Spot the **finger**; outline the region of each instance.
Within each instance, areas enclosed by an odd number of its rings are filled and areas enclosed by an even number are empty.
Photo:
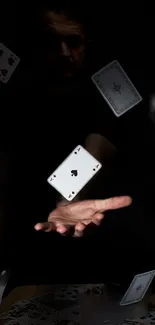
[[[86,227],[86,225],[80,222],[81,223],[77,223],[77,225],[75,227],[74,237],[82,237],[85,229]]]
[[[83,220],[83,224],[87,226],[88,225],[91,223],[92,223],[92,218],[88,220]]]
[[[54,223],[56,224],[56,229],[57,227],[56,231],[63,235],[68,235],[70,233],[71,227],[63,224],[59,222]]]
[[[68,227],[65,226],[61,224],[62,225],[57,226],[56,231],[61,234],[66,234],[68,230]]]
[[[119,197],[115,197],[103,200],[94,200],[93,203],[93,207],[96,211],[101,212],[103,212],[109,210],[113,210],[129,206],[132,202],[132,198],[128,196],[121,196]]]
[[[48,222],[44,222],[46,223],[39,223],[34,226],[34,227],[36,231],[40,231],[41,230],[46,232],[55,231],[56,229],[56,227],[54,223]]]
[[[75,229],[76,230],[80,232],[84,231],[86,227],[86,225],[84,223],[80,222],[76,224]]]
[[[92,222],[98,226],[99,224],[100,226],[102,219],[103,221],[104,215],[101,213],[96,213],[93,217]]]
[[[82,237],[84,233],[83,232],[75,231],[74,233],[74,237]]]

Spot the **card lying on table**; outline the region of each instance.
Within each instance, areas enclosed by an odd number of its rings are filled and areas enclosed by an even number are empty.
[[[110,107],[115,115],[118,117],[125,113],[133,107],[142,101],[142,98],[137,90],[125,72],[121,66],[118,61],[115,60],[103,68],[93,75],[91,79],[99,91]]]
[[[72,201],[73,199],[81,190],[93,177],[102,167],[101,163],[94,158],[91,154],[80,145],[78,145],[71,153],[62,163],[51,175],[47,180],[49,184],[55,188],[61,195],[69,201]]]
[[[121,306],[127,305],[131,304],[136,303],[143,299],[155,275],[155,270],[144,273],[138,274],[133,278],[133,279],[128,289],[122,299],[120,303]]]

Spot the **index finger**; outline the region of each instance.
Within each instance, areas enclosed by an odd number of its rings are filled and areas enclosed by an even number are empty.
[[[108,199],[102,200],[94,200],[94,209],[98,212],[104,212],[108,210],[113,210],[126,207],[132,204],[132,198],[128,196],[121,196],[119,197],[113,197]]]

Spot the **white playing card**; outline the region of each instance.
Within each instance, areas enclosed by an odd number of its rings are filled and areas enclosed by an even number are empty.
[[[4,45],[5,44],[0,43],[0,81],[4,82],[2,83],[7,83],[11,77],[13,73],[17,67],[20,61],[20,58]]]
[[[78,145],[71,153],[62,163],[51,175],[48,179],[48,183],[54,187],[59,193],[69,201],[72,201],[73,199],[81,190],[96,173],[100,170],[102,166],[100,162],[95,159],[91,154],[80,145]]]
[[[145,294],[149,287],[155,275],[155,270],[139,274],[134,277],[128,289],[122,299],[120,303],[121,306],[132,304],[140,301],[144,298]]]
[[[133,107],[142,101],[142,98],[129,78],[121,66],[118,61],[115,60],[103,68],[93,75],[91,79],[112,110],[114,114],[118,117],[125,113]]]

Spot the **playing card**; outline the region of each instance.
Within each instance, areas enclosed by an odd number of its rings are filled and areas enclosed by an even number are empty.
[[[122,299],[120,303],[121,306],[132,304],[138,302],[143,299],[144,296],[151,283],[153,279],[155,274],[155,270],[139,274],[134,277],[128,289]]]
[[[5,290],[9,280],[11,272],[11,270],[7,269],[9,270],[5,270],[1,272],[0,277],[0,306],[1,304]]]
[[[0,81],[4,82],[2,83],[7,83],[11,77],[13,73],[20,61],[20,58],[4,45],[5,44],[0,43]]]
[[[69,201],[72,201],[73,199],[88,182],[100,169],[102,167],[101,163],[94,158],[91,154],[80,145],[78,145],[71,153],[62,163],[51,175],[48,179],[48,183],[54,187],[57,191]]]
[[[100,70],[92,76],[92,80],[95,85],[110,107],[115,115],[118,117],[125,113],[133,107],[142,101],[142,98],[129,78],[121,66],[118,61],[115,60]]]

